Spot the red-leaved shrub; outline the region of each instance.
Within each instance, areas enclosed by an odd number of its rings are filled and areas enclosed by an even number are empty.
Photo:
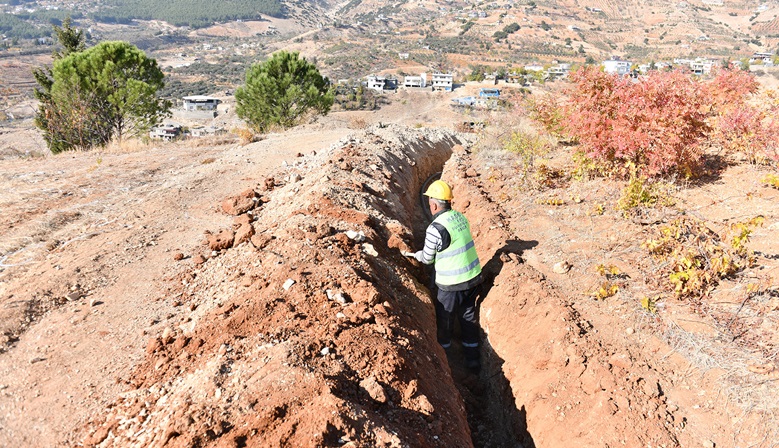
[[[720,144],[729,153],[742,153],[752,163],[760,163],[770,160],[779,161],[779,152],[777,152],[777,141],[779,137],[779,122],[764,111],[753,105],[742,105],[741,107],[731,109],[721,115],[718,119],[718,125],[712,139]]]
[[[759,85],[755,77],[746,71],[738,70],[728,70],[720,69],[715,71],[714,76],[711,80],[702,83],[706,91],[706,95],[711,104],[713,111],[720,112],[739,107],[745,104],[750,95],[757,92]]]
[[[563,123],[566,119],[563,115],[563,110],[558,103],[558,97],[550,94],[539,97],[532,97],[527,99],[527,109],[531,118],[542,125],[546,131],[554,137],[567,140],[569,137],[566,133],[566,129]]]
[[[720,71],[710,84],[711,95],[717,102],[718,115],[715,120],[715,129],[711,136],[713,141],[718,144],[728,153],[741,153],[752,163],[762,163],[770,160],[779,161],[777,142],[779,138],[779,121],[775,118],[779,108],[775,91],[767,90],[756,96],[749,97],[758,91],[757,80],[741,71]]]
[[[631,162],[641,169],[643,175],[654,176],[677,174],[694,177],[701,171],[703,153],[702,145],[710,140],[719,116],[744,107],[749,94],[756,92],[757,84],[753,77],[744,72],[723,70],[707,81],[702,81],[681,70],[668,72],[654,71],[639,79],[625,78],[603,72],[596,67],[585,67],[570,75],[572,84],[567,92],[567,101],[561,108],[563,118],[561,122],[566,133],[578,139],[588,157],[603,165],[618,165]],[[735,132],[740,132],[740,128],[734,127]]]

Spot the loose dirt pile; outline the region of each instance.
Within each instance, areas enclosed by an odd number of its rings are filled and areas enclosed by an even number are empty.
[[[217,211],[220,202],[236,188],[264,180],[267,173],[295,162],[298,154],[329,147],[349,132],[346,128],[301,127],[293,134],[269,134],[265,140],[247,146],[229,145],[199,146],[189,142],[96,153],[72,153],[46,157],[3,159],[0,180],[0,353],[0,440],[13,441],[16,446],[55,446],[90,414],[100,411],[127,387],[116,380],[129,377],[142,358],[148,338],[175,321],[178,309],[164,299],[166,279],[179,263],[174,260],[175,253],[188,252],[201,241],[204,229],[230,225],[230,217]]]

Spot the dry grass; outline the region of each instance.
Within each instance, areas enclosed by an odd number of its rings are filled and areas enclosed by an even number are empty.
[[[779,405],[775,398],[774,390],[779,381],[779,377],[767,375],[756,375],[748,370],[748,366],[761,365],[764,361],[763,356],[745,351],[732,342],[727,342],[730,338],[721,333],[715,337],[710,337],[685,331],[674,322],[669,321],[663,338],[677,354],[678,353],[690,362],[692,368],[703,374],[713,369],[718,369],[721,373],[719,380],[725,385],[722,391],[731,403],[736,405],[745,412],[758,412],[768,414],[779,412]]]
[[[145,151],[161,142],[156,141],[147,143],[138,138],[128,138],[120,141],[114,140],[98,151],[108,154],[124,154]]]
[[[224,135],[211,136],[199,138],[193,138],[186,140],[186,145],[193,147],[209,147],[221,146],[221,145],[238,143],[241,140],[238,136],[230,134],[222,134]]]
[[[533,123],[527,116],[517,113],[501,114],[495,114],[489,117],[489,125],[484,127],[480,134],[479,145],[480,149],[503,149],[507,140],[511,138],[512,133],[520,133],[528,135],[540,135]]]
[[[231,130],[231,133],[237,136],[239,140],[239,145],[243,146],[262,140],[262,135],[256,133],[252,130],[247,127],[241,127],[239,128],[235,128]]]

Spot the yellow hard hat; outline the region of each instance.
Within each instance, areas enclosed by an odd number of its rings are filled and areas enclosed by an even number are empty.
[[[449,185],[445,181],[437,180],[430,185],[424,195],[437,199],[447,201],[451,201],[453,198],[452,191]]]

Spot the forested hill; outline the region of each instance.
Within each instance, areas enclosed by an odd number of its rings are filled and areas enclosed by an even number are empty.
[[[101,4],[99,10],[92,15],[96,21],[105,22],[127,23],[134,19],[145,20],[161,20],[179,26],[191,26],[196,28],[208,26],[214,23],[235,20],[257,20],[263,15],[278,17],[284,17],[284,7],[281,0],[170,0],[163,1],[154,0],[104,0]]]
[[[76,20],[86,17],[99,22],[129,24],[133,20],[161,20],[177,26],[188,26],[199,28],[210,26],[216,23],[238,20],[259,20],[262,16],[285,17],[286,9],[282,0],[104,0],[100,2],[88,1],[75,2],[67,7],[53,9],[45,7],[44,2],[35,0],[11,0],[4,5],[0,4],[0,33],[10,38],[32,39],[51,35],[53,25],[60,26],[65,17],[70,16]]]

